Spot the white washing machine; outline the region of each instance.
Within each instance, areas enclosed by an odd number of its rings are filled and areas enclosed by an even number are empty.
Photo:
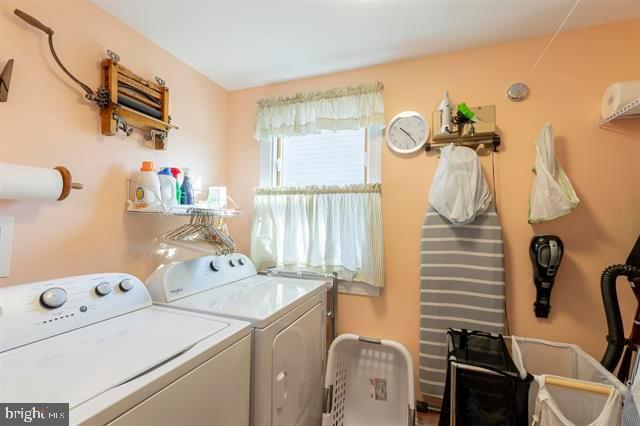
[[[153,306],[147,290],[137,278],[127,274],[107,273],[73,277],[0,288],[0,400],[4,403],[68,403],[70,424],[156,425],[171,424],[248,425],[250,413],[250,381],[251,329],[246,322]]]
[[[250,259],[240,254],[222,256],[208,256],[163,266],[154,272],[146,282],[152,298],[156,304],[189,311],[212,314],[249,321],[253,328],[252,409],[251,419],[254,426],[268,426],[321,425],[323,369],[326,331],[326,304],[327,290],[331,285],[329,281],[287,278],[258,275]]]

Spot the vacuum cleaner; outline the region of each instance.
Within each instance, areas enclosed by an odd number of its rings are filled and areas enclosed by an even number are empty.
[[[532,238],[530,244],[529,251],[532,264],[534,283],[536,287],[536,299],[534,305],[534,310],[536,317],[548,318],[551,306],[550,303],[551,292],[559,266],[563,256],[564,248],[562,241],[558,236],[552,235],[537,235]]]
[[[612,265],[606,268],[601,275],[601,289],[608,328],[608,334],[606,338],[608,344],[601,363],[607,370],[613,372],[622,358],[617,377],[624,383],[632,377],[631,366],[640,345],[640,236],[634,246],[625,264]],[[625,338],[623,324],[616,289],[616,279],[621,276],[625,276],[636,299],[638,304],[629,338]]]

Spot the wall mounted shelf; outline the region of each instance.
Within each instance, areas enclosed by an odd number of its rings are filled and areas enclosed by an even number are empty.
[[[210,209],[194,205],[182,205],[170,208],[166,211],[154,210],[136,209],[132,206],[132,202],[128,200],[127,212],[138,215],[174,216],[190,216],[191,214],[190,210],[194,208],[206,212],[208,212],[217,217],[223,218],[234,217],[242,217],[242,211],[237,209]]]
[[[492,151],[497,152],[501,142],[500,137],[496,132],[496,116],[495,105],[485,105],[483,106],[471,107],[470,110],[475,113],[478,118],[478,122],[473,122],[455,123],[453,132],[444,132],[441,130],[442,116],[440,111],[434,111],[432,115],[432,140],[425,145],[426,152],[442,148],[452,143],[457,145],[469,147],[475,149],[482,145],[488,148]]]
[[[626,105],[620,108],[613,113],[603,118],[598,122],[598,126],[603,126],[615,120],[624,119],[640,118],[640,98],[638,98]]]
[[[233,203],[233,208],[225,208],[219,209],[207,208],[205,203],[199,203],[195,205],[179,205],[168,208],[168,209],[161,205],[148,208],[135,208],[134,199],[134,195],[135,185],[133,179],[126,179],[127,185],[127,190],[126,211],[133,214],[140,215],[173,216],[190,216],[194,208],[220,218],[242,217],[242,212],[235,204],[231,198],[227,197]],[[194,192],[199,193],[205,193],[205,190],[194,188]],[[155,195],[159,197],[160,194]]]

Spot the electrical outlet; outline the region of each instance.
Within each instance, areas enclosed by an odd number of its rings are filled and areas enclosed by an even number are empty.
[[[0,277],[8,277],[10,273],[11,257],[14,217],[0,217]]]

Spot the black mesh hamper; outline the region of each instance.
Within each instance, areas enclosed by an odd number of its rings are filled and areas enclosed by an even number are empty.
[[[439,426],[453,426],[451,420],[458,426],[528,425],[528,398],[529,386],[534,377],[528,374],[523,380],[510,355],[502,336],[479,331],[458,330],[450,329],[448,333],[449,349],[447,376]]]

